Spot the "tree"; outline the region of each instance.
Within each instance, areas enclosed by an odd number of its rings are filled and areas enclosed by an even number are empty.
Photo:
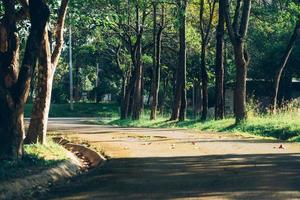
[[[201,55],[200,67],[200,71],[202,83],[202,99],[203,97],[202,106],[203,106],[201,120],[205,120],[207,119],[208,105],[208,74],[206,64],[206,55],[207,47],[210,41],[211,37],[211,30],[215,9],[216,0],[211,1],[207,1],[207,3],[209,7],[209,14],[208,21],[206,27],[205,26],[204,11],[205,13],[205,0],[201,0],[200,3],[200,25],[201,45],[201,51],[200,55]]]
[[[221,6],[221,3],[219,3],[218,21],[216,37],[216,59],[215,80],[215,88],[216,92],[215,101],[215,118],[216,120],[221,119],[223,119],[225,114],[225,107],[224,102],[225,104],[224,87],[224,42],[225,24],[224,11],[224,7]]]
[[[117,34],[122,41],[129,54],[131,59],[131,63],[129,65],[128,70],[126,70],[126,75],[130,76],[130,80],[126,81],[125,95],[123,95],[123,101],[121,107],[121,118],[124,119],[130,117],[134,120],[140,119],[141,114],[143,106],[143,83],[144,73],[142,56],[146,48],[143,48],[143,42],[144,30],[146,26],[146,20],[149,13],[147,12],[148,8],[148,2],[141,0],[136,0],[132,2],[128,0],[125,5],[120,2],[116,4],[118,17],[115,27],[113,24],[111,27],[115,34]],[[122,7],[122,5],[126,14],[119,12]],[[134,11],[134,17],[132,17],[131,12]]]
[[[140,119],[142,108],[143,101],[142,96],[142,81],[143,77],[142,56],[142,38],[144,30],[144,29],[143,25],[145,20],[146,14],[145,10],[143,10],[143,15],[141,20],[140,15],[140,6],[138,0],[135,4],[136,25],[135,29],[137,38],[136,37],[136,42],[131,54],[132,55],[132,59],[135,69],[134,80],[135,78],[134,85],[133,95],[132,114],[132,120],[136,120]]]
[[[272,105],[272,109],[273,113],[276,113],[277,108],[278,94],[280,82],[283,71],[284,70],[292,52],[294,48],[296,40],[300,32],[300,17],[299,20],[297,22],[292,35],[287,46],[281,61],[279,68],[276,72],[274,82],[274,93]]]
[[[57,20],[56,26],[55,37],[56,45],[52,54],[51,52],[48,31],[48,29],[45,30],[43,39],[42,44],[42,48],[39,55],[39,59],[37,82],[38,88],[36,91],[36,97],[34,101],[31,116],[30,123],[27,135],[25,141],[27,143],[37,143],[46,144],[46,138],[48,119],[50,107],[53,81],[54,76],[58,63],[61,52],[63,45],[63,33],[66,15],[67,10],[68,0],[62,0]]]
[[[187,4],[187,0],[177,0],[178,13],[179,29],[179,36],[180,44],[179,55],[178,57],[179,61],[176,76],[176,86],[173,105],[172,113],[170,121],[171,120],[175,120],[179,119],[180,121],[184,121],[186,116],[187,99],[186,92],[186,16]]]
[[[228,0],[224,0],[220,5],[225,11],[225,18],[228,32],[231,42],[233,46],[235,59],[236,75],[234,97],[234,111],[237,124],[247,118],[246,103],[246,84],[247,72],[249,64],[250,59],[245,45],[245,40],[247,33],[249,22],[251,7],[251,0],[247,0],[241,1],[242,0],[237,0],[234,16],[233,23],[231,23],[230,10],[230,5]]]
[[[157,30],[157,7],[158,5],[156,1],[154,4],[153,2],[153,25],[154,23],[153,32],[153,44],[154,42],[153,49],[153,67],[152,86],[151,93],[152,101],[150,119],[152,120],[156,119],[158,103],[159,86],[160,82],[160,77],[161,59],[161,55],[162,35],[165,23],[165,20],[164,5],[161,6],[161,21]]]
[[[25,134],[24,123],[24,107],[27,100],[30,88],[30,83],[40,48],[44,35],[46,24],[50,15],[49,7],[41,0],[29,0],[28,6],[31,26],[25,49],[23,60],[19,70],[19,41],[20,41],[17,30],[16,3],[14,0],[2,0],[5,11],[4,17],[1,22],[0,55],[0,71],[1,69],[0,77],[1,81],[0,86],[0,107],[1,111],[0,116],[0,133],[1,137],[0,148],[0,159],[6,158],[13,159],[21,158],[23,154],[23,139]]]

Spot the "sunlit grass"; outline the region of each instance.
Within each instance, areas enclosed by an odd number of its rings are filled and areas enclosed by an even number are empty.
[[[221,120],[211,120],[204,122],[197,120],[193,120],[189,119],[183,122],[168,121],[168,118],[160,118],[151,122],[148,117],[144,116],[141,120],[134,121],[129,119],[123,120],[119,120],[119,119],[108,122],[108,124],[113,125],[124,127],[134,127],[157,128],[181,128],[194,130],[199,131],[210,131],[221,132],[240,133],[244,133],[251,134],[259,136],[276,138],[283,140],[300,141],[300,112],[296,111],[288,111],[290,112],[285,112],[274,115],[265,114],[256,116],[250,115],[246,121],[239,124],[235,124],[235,120],[232,118]]]
[[[33,175],[39,173],[43,170],[55,165],[67,159],[66,152],[61,146],[50,141],[47,145],[24,145],[25,154],[23,159],[15,161],[2,161],[0,167],[0,180],[7,180],[15,178],[19,178],[23,177],[27,175]]]

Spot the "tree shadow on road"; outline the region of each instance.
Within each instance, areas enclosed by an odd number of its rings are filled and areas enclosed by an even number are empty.
[[[218,155],[187,157],[158,157],[114,159],[109,161],[101,168],[95,169],[87,174],[75,178],[68,184],[60,184],[54,187],[50,191],[49,196],[44,197],[44,199],[150,199],[173,199],[177,198],[218,199],[300,199],[300,181],[300,154],[262,154],[240,155],[229,154],[227,155]]]

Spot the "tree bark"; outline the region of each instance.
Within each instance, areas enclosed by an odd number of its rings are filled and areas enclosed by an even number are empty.
[[[129,115],[129,112],[130,98],[134,85],[134,80],[133,73],[131,71],[131,64],[129,64],[129,70],[127,76],[127,82],[125,88],[125,92],[121,108],[121,115],[120,119],[127,119]]]
[[[158,31],[157,30],[156,21],[157,23],[156,17],[157,19],[156,6],[155,4],[154,9],[154,32],[153,37],[154,43],[153,62],[154,60],[153,67],[152,87],[151,95],[152,99],[151,112],[150,118],[151,120],[155,120],[157,115],[158,99],[159,89],[160,85],[161,55],[162,39],[162,35],[164,27],[164,22],[165,18],[164,11],[164,6],[162,6],[162,13],[161,20],[162,20],[160,25]]]
[[[180,121],[184,121],[186,116],[187,99],[186,98],[186,15],[187,1],[185,0],[178,0],[177,2],[178,10],[179,14],[178,14],[180,26],[179,24],[179,37],[180,43],[179,56],[179,60],[176,79],[176,86],[173,105],[172,114],[170,120],[175,120],[179,119]]]
[[[155,120],[156,118],[157,105],[158,95],[158,87],[159,82],[158,77],[159,69],[157,69],[157,50],[158,52],[157,45],[158,47],[157,40],[157,6],[158,6],[157,2],[153,2],[153,59],[153,69],[152,80],[151,97],[150,97],[152,100],[151,105],[151,109],[150,120]]]
[[[202,98],[203,100],[202,95],[202,91],[201,84],[199,80],[195,80],[197,81],[194,81],[194,110],[193,109],[194,118],[197,119],[199,115],[202,111]]]
[[[19,107],[14,97],[13,92],[13,87],[17,82],[18,77],[19,57],[19,38],[17,33],[15,17],[15,8],[14,10],[15,2],[13,1],[3,1],[5,11],[5,15],[2,20],[0,27],[0,74],[1,78],[0,87],[0,134],[1,138],[0,143],[0,159],[17,159],[23,156],[23,140],[24,132],[22,107],[22,101]]]
[[[0,107],[2,112],[0,114],[0,133],[1,137],[0,148],[0,159],[6,158],[13,159],[17,159],[22,157],[23,153],[24,125],[24,106],[27,100],[30,88],[30,84],[32,73],[34,69],[44,34],[45,27],[50,15],[49,9],[43,1],[33,0],[29,0],[29,8],[31,27],[26,46],[23,60],[19,73],[17,68],[19,64],[19,41],[16,27],[15,0],[3,0],[5,11],[4,22],[1,26],[0,55],[1,59],[0,76],[2,80],[0,84]],[[2,38],[4,34],[6,37]]]
[[[56,27],[56,45],[52,54],[51,53],[48,31],[46,28],[44,31],[44,35],[42,44],[42,48],[40,52],[39,63],[38,80],[38,84],[37,95],[33,104],[33,106],[30,123],[25,142],[29,144],[36,143],[46,144],[46,137],[49,113],[51,101],[52,85],[55,72],[62,49],[63,43],[63,33],[66,15],[67,10],[68,0],[62,0],[58,16]]]
[[[159,111],[162,116],[164,112],[164,110],[165,101],[167,90],[167,88],[169,81],[168,77],[166,77],[163,82],[163,86],[161,95],[159,105]]]
[[[294,29],[293,33],[287,46],[284,54],[281,61],[280,66],[275,75],[274,84],[274,95],[272,101],[272,110],[273,114],[275,114],[277,109],[277,105],[279,88],[280,83],[282,74],[284,70],[292,52],[294,48],[296,40],[300,32],[300,19],[299,19]]]
[[[215,94],[216,92],[215,101],[216,102],[215,109],[215,119],[217,120],[224,119],[225,113],[225,108],[224,101],[225,103],[224,84],[224,36],[225,32],[224,27],[225,26],[224,9],[220,5],[219,10],[219,16],[217,29],[216,40],[216,68],[215,73],[216,71],[215,78],[216,76],[215,83]]]
[[[135,64],[136,71],[134,89],[133,98],[133,102],[132,119],[135,120],[139,120],[140,118],[142,106],[142,77],[142,62],[141,64],[142,48],[141,41],[138,43],[136,59],[136,66]]]
[[[133,95],[132,115],[132,119],[135,120],[139,120],[141,115],[143,102],[142,101],[142,80],[143,76],[142,59],[142,42],[143,28],[141,24],[141,22],[139,10],[139,5],[140,4],[136,3],[136,23],[137,39],[134,50],[133,55],[133,61],[135,68],[135,79]]]
[[[206,64],[206,53],[207,47],[211,38],[211,30],[212,22],[214,15],[216,0],[212,1],[206,2],[203,0],[201,0],[200,5],[200,23],[201,43],[202,41],[201,47],[201,51],[200,56],[201,54],[200,71],[202,83],[202,99],[203,97],[202,104],[202,111],[201,120],[204,121],[207,119],[208,107],[208,74]],[[205,11],[205,3],[209,4],[208,5],[209,11],[209,16],[208,21],[206,24],[204,19]],[[206,25],[207,23],[206,28],[205,27],[205,23]]]
[[[203,97],[202,104],[202,109],[201,120],[204,121],[207,119],[208,107],[208,76],[206,66],[206,46],[203,41],[202,43],[201,52],[201,71],[202,89],[202,99]]]
[[[238,1],[235,11],[233,24],[231,23],[230,12],[230,5],[228,0],[223,0],[225,1],[221,1],[221,6],[224,10],[225,19],[229,36],[233,46],[235,59],[236,71],[236,79],[234,99],[234,108],[236,123],[240,123],[242,121],[247,119],[246,102],[246,83],[247,73],[249,62],[249,57],[245,47],[245,41],[244,43],[246,37],[249,24],[250,13],[251,9],[251,0],[244,0],[241,5],[241,1]],[[240,18],[240,25],[238,22]]]
[[[49,112],[50,108],[52,88],[53,79],[54,75],[52,67],[51,58],[50,46],[48,32],[47,28],[45,29],[44,38],[42,43],[42,47],[39,58],[38,73],[36,95],[33,105],[30,122],[27,134],[25,141],[26,144],[35,143],[46,144],[46,138],[48,119]]]
[[[241,54],[244,54],[244,45],[245,44],[241,43],[234,47],[235,56],[236,56],[235,60],[236,70],[236,80],[234,96],[234,102],[236,122],[238,123],[246,119],[247,118],[246,101],[246,82],[248,65],[248,61],[244,60],[244,55]]]

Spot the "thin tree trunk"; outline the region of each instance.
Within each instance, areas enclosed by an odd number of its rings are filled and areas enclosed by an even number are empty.
[[[170,121],[171,120],[175,120],[179,119],[180,121],[184,121],[186,116],[187,99],[186,98],[186,15],[187,1],[185,0],[177,0],[178,8],[179,15],[178,13],[180,23],[179,32],[180,45],[179,54],[179,60],[177,72],[176,85],[175,95],[174,100],[172,113]]]
[[[156,118],[157,105],[158,97],[158,83],[159,85],[158,75],[157,62],[157,45],[158,47],[157,40],[157,8],[158,4],[155,2],[153,2],[153,71],[152,79],[151,98],[152,100],[151,105],[151,109],[150,120],[155,120]]]
[[[183,14],[182,15],[182,19],[180,31],[180,41],[179,60],[180,68],[182,68],[182,72],[181,76],[182,76],[180,81],[182,82],[181,95],[181,104],[180,108],[179,119],[180,121],[184,121],[186,118],[187,101],[186,82],[186,37],[186,16],[187,2],[188,1],[184,0],[182,10]]]
[[[207,119],[208,107],[208,76],[206,66],[206,46],[204,42],[202,43],[201,54],[201,71],[202,89],[202,99],[203,97],[202,104],[202,111],[201,120],[205,121]]]
[[[162,17],[161,15],[162,20],[158,30],[157,32],[156,20],[157,16],[156,10],[156,6],[155,5],[154,12],[154,44],[153,61],[154,59],[153,68],[152,88],[151,94],[152,98],[152,102],[150,119],[152,120],[156,119],[157,113],[159,88],[160,86],[160,77],[161,59],[162,35],[165,17],[164,12],[164,6],[162,6]]]
[[[133,100],[132,115],[132,119],[135,120],[139,120],[141,115],[142,103],[141,104],[142,98],[142,65],[141,61],[142,51],[141,40],[138,44],[136,56],[136,64],[135,68],[136,68],[135,80],[133,96]]]
[[[277,108],[278,94],[281,77],[284,70],[291,54],[295,45],[295,43],[300,31],[300,19],[299,19],[295,27],[294,31],[286,48],[286,50],[281,61],[280,66],[275,75],[274,88],[274,95],[272,101],[272,110],[275,115]]]
[[[181,69],[178,68],[177,71],[175,89],[175,93],[174,97],[173,104],[172,112],[170,120],[177,120],[179,118],[179,114],[181,105],[181,101],[182,93],[181,94],[182,88],[182,81],[180,80],[181,78]]]
[[[225,25],[224,10],[221,6],[219,9],[219,18],[218,22],[216,38],[217,42],[216,47],[216,73],[215,88],[216,92],[215,103],[216,101],[215,110],[215,118],[216,120],[223,119],[225,115],[225,108],[224,101],[225,103],[224,84],[224,34],[225,32],[224,27]]]
[[[165,100],[167,91],[168,82],[168,78],[165,78],[163,82],[163,86],[161,95],[159,105],[159,109],[160,115],[163,115],[164,111]]]
[[[129,64],[129,70],[127,76],[127,82],[125,90],[125,92],[121,108],[121,119],[127,119],[129,115],[130,98],[134,85],[134,76],[133,78],[134,73],[131,72],[131,64]]]
[[[194,110],[194,115],[195,119],[197,118],[202,111],[202,90],[200,81],[196,80],[195,82],[194,80],[194,105],[195,103]]]
[[[201,120],[205,121],[207,119],[208,107],[208,76],[206,64],[206,50],[208,45],[211,38],[211,28],[214,15],[216,0],[212,1],[204,2],[206,1],[202,0],[200,2],[200,23],[201,43],[202,41],[201,48],[201,58],[200,69],[202,84],[202,98],[203,96],[202,105],[203,106],[202,111]],[[209,12],[209,16],[207,24],[205,29],[205,21],[204,17],[205,13],[205,4],[208,4]]]

